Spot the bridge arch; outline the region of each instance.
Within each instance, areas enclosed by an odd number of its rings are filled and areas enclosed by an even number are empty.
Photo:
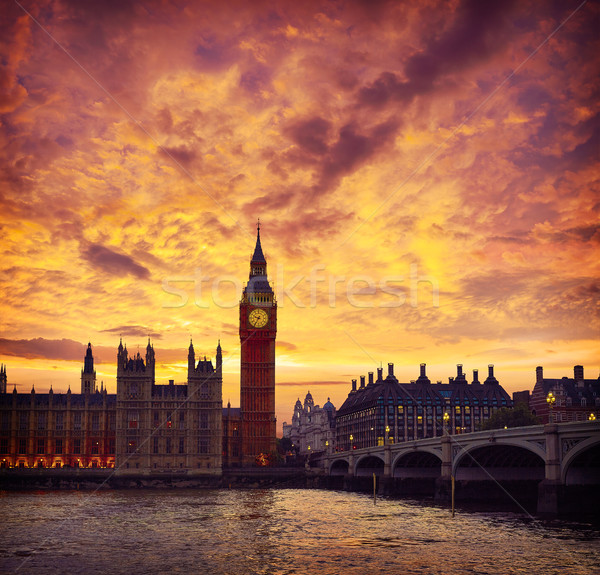
[[[417,478],[432,477],[436,478],[441,476],[441,455],[437,450],[425,448],[421,449],[400,452],[395,458],[392,465],[392,477],[403,478]]]
[[[383,458],[376,455],[364,455],[357,460],[355,466],[355,476],[372,476],[372,474],[383,475],[384,471],[384,462]]]
[[[561,473],[561,482],[565,485],[588,485],[592,484],[597,485],[600,483],[600,436],[595,436],[580,442],[568,451],[562,462]]]
[[[336,476],[344,475],[348,474],[349,470],[349,462],[345,459],[337,459],[331,463],[329,470],[329,475]]]
[[[477,442],[461,450],[455,457],[453,463],[453,474],[457,480],[499,481],[504,480],[527,480],[542,481],[545,476],[545,453],[540,447],[524,441],[491,441],[486,442]]]

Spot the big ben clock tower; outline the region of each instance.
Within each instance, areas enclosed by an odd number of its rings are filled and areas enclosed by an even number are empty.
[[[249,281],[243,292],[240,303],[241,375],[240,407],[242,444],[241,448],[242,466],[253,465],[258,454],[267,454],[276,449],[275,388],[275,344],[277,325],[277,306],[274,294],[267,278],[267,264],[261,248],[260,235],[260,226],[258,223],[256,247],[250,263]]]

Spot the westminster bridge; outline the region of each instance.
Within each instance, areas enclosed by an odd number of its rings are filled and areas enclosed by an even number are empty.
[[[499,495],[505,496],[517,502],[523,498],[537,499],[537,512],[550,514],[569,511],[580,505],[585,510],[600,507],[600,420],[583,422],[552,424],[486,431],[438,437],[332,453],[321,456],[320,464],[333,481],[337,480],[345,488],[369,488],[375,478],[379,491],[400,494],[430,494],[440,501],[449,500],[453,482],[458,500],[489,499]]]

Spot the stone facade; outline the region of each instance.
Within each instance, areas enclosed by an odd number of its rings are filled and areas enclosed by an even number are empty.
[[[220,343],[217,347],[215,368],[206,357],[196,364],[193,343],[188,348],[188,376],[187,385],[181,384],[177,385],[171,380],[168,385],[156,385],[155,380],[155,359],[153,347],[148,341],[145,360],[139,354],[129,359],[127,349],[120,344],[118,352],[116,417],[117,422],[116,463],[121,472],[144,470],[154,471],[177,470],[185,469],[188,473],[217,474],[221,472],[222,430],[222,355]]]
[[[61,467],[110,468],[115,466],[116,428],[116,395],[107,393],[105,389],[97,390],[90,343],[86,355],[87,366],[91,364],[91,371],[82,371],[82,389],[89,389],[88,393],[76,394],[69,389],[66,393],[54,393],[52,389],[46,394],[36,393],[33,387],[30,393],[17,393],[16,386],[12,393],[6,393],[6,384],[0,394],[0,467]]]
[[[0,393],[0,464],[4,467],[53,467],[118,468],[122,474],[143,472],[181,470],[194,474],[213,474],[221,472],[222,429],[221,372],[222,358],[220,344],[217,348],[216,367],[205,358],[196,363],[192,343],[188,353],[188,384],[155,384],[155,360],[153,346],[148,342],[145,359],[138,354],[130,358],[121,341],[117,355],[117,394],[108,394],[102,385],[100,392],[96,387],[91,344],[88,345],[82,373],[81,394],[59,393],[36,394],[33,388],[30,394]]]
[[[283,437],[289,438],[299,455],[305,456],[317,453],[330,452],[335,449],[335,422],[336,410],[329,398],[322,408],[315,404],[310,391],[306,395],[303,406],[299,398],[295,405],[291,424],[283,423]]]

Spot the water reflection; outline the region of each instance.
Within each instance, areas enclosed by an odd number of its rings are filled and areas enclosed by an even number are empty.
[[[374,506],[371,499],[361,494],[306,490],[195,491],[191,490],[132,490],[95,493],[76,492],[4,493],[0,500],[0,564],[2,572],[39,573],[133,573],[292,574],[436,573],[454,575],[470,573],[508,573],[581,574],[598,573],[600,533],[592,526],[557,521],[541,522],[512,514],[459,512],[453,520],[446,509],[414,503],[382,499]]]

